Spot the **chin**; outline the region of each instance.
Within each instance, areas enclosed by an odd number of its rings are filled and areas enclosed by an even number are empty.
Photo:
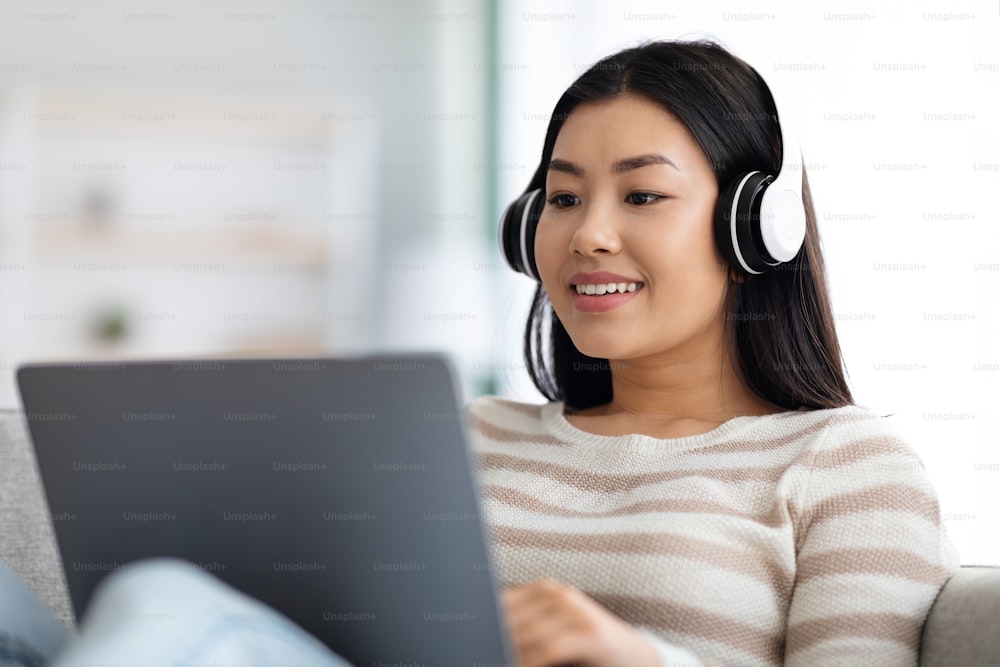
[[[607,336],[592,335],[575,336],[570,332],[570,337],[577,349],[586,356],[601,359],[624,359],[633,356],[634,351],[631,346],[622,341],[620,333]]]

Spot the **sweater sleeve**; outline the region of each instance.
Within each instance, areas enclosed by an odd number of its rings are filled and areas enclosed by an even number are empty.
[[[801,506],[790,508],[796,528],[796,578],[789,607],[784,659],[788,666],[842,664],[917,665],[922,626],[938,593],[959,565],[958,556],[944,532],[936,495],[919,457],[885,423],[885,419],[871,415],[863,421],[830,425],[812,460],[810,470],[800,494]]]

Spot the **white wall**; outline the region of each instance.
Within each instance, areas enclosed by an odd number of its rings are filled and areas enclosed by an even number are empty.
[[[888,414],[921,455],[939,491],[949,532],[967,563],[1000,563],[1000,245],[1000,232],[992,202],[1000,181],[1000,5],[980,2],[753,3],[647,2],[594,2],[503,2],[500,61],[502,75],[500,163],[514,166],[499,173],[502,203],[521,193],[538,162],[547,119],[560,93],[587,67],[602,56],[645,39],[709,36],[722,42],[793,100],[820,224],[839,332],[857,402]],[[525,310],[531,281],[505,276],[514,295],[504,307],[516,313]],[[496,356],[517,365],[521,317],[509,325],[508,343]],[[536,396],[522,375],[511,379],[507,392],[527,397]]]
[[[390,349],[444,349],[457,359],[469,394],[481,388],[489,374],[474,367],[492,330],[487,274],[472,268],[486,250],[487,123],[485,76],[489,14],[486,1],[366,2],[184,0],[157,5],[116,0],[90,2],[17,0],[0,5],[0,373],[0,405],[17,402],[12,370],[25,359],[240,354],[328,354]],[[125,326],[123,335],[99,337],[92,332],[99,321]],[[474,318],[458,321],[455,314],[472,307]],[[440,258],[463,258],[445,271]],[[94,196],[107,200],[95,213]]]

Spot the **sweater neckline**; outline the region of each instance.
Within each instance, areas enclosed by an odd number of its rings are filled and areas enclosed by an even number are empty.
[[[590,433],[575,426],[565,418],[565,401],[552,401],[542,406],[541,411],[542,421],[547,431],[561,440],[591,447],[611,447],[620,448],[624,445],[666,447],[674,451],[698,448],[715,444],[764,420],[772,419],[788,413],[778,413],[771,415],[749,415],[733,417],[711,430],[701,434],[671,438],[658,438],[650,435],[635,433],[613,436]]]

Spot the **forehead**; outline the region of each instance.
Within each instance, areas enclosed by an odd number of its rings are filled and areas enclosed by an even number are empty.
[[[613,162],[630,156],[653,152],[661,152],[683,169],[685,163],[690,167],[708,166],[708,161],[686,126],[669,110],[662,105],[642,96],[627,94],[606,101],[582,103],[571,111],[557,135],[551,158],[566,160],[607,171]]]

